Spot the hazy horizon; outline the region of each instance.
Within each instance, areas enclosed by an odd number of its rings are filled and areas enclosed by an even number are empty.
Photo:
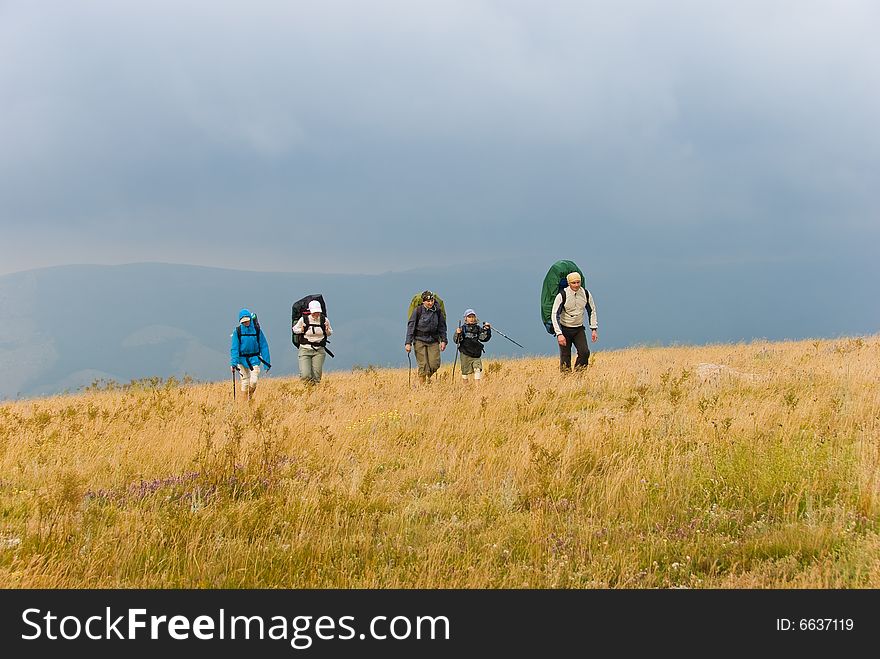
[[[439,266],[378,270],[374,272],[360,271],[328,270],[319,270],[311,268],[302,270],[236,267],[232,265],[221,265],[160,260],[143,260],[126,262],[72,262],[38,266],[10,272],[0,272],[0,276],[23,274],[30,272],[60,268],[93,267],[118,267],[148,265],[162,265],[188,267],[258,273],[289,274],[359,275],[368,276],[377,276],[387,274],[404,274],[410,272],[419,272]],[[484,268],[495,264],[508,263],[516,263],[515,259],[499,259],[489,261],[483,260],[447,264],[455,267],[460,266],[474,266]]]

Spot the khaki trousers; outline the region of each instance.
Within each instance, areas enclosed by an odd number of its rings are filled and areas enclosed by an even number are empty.
[[[441,353],[439,343],[435,342],[427,343],[417,339],[413,342],[413,350],[415,354],[418,367],[419,378],[423,381],[428,380],[439,369],[441,360]]]

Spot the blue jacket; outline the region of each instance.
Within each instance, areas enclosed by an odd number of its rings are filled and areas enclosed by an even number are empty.
[[[270,356],[268,346],[264,332],[258,326],[256,316],[246,309],[242,309],[239,314],[239,326],[231,333],[230,360],[230,365],[234,367],[240,364],[250,367],[262,365],[268,370],[271,366]],[[246,326],[240,322],[246,315],[252,318],[251,322]]]

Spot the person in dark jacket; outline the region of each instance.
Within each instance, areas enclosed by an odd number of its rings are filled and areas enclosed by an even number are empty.
[[[241,376],[241,389],[248,401],[253,398],[257,385],[258,377],[263,364],[269,372],[271,367],[269,350],[265,335],[261,329],[255,315],[247,309],[241,309],[239,313],[239,325],[231,335],[230,360],[232,373],[238,370]]]
[[[407,330],[405,342],[405,349],[408,354],[414,348],[418,369],[419,381],[424,384],[430,382],[430,378],[440,368],[441,352],[445,350],[447,343],[447,329],[445,316],[440,308],[435,305],[435,295],[427,290],[422,293],[422,304],[415,307],[407,325]]]
[[[468,376],[473,373],[474,383],[481,382],[483,368],[481,360],[482,353],[485,348],[484,343],[491,339],[491,325],[487,323],[479,324],[475,311],[471,309],[467,309],[464,314],[464,324],[458,327],[454,335],[454,342],[459,345],[462,379],[468,382]]]

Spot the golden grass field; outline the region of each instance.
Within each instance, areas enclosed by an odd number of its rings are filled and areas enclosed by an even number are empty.
[[[318,387],[307,387],[295,378],[263,377],[254,402],[232,401],[232,380],[209,384],[143,381],[119,387],[95,387],[81,394],[0,404],[0,586],[16,588],[795,588],[878,588],[880,580],[880,336],[796,342],[629,349],[594,353],[588,372],[561,376],[555,359],[487,360],[487,378],[477,389],[449,376],[454,353],[447,349],[438,381],[420,389],[409,388],[407,370],[366,369],[328,374]]]

